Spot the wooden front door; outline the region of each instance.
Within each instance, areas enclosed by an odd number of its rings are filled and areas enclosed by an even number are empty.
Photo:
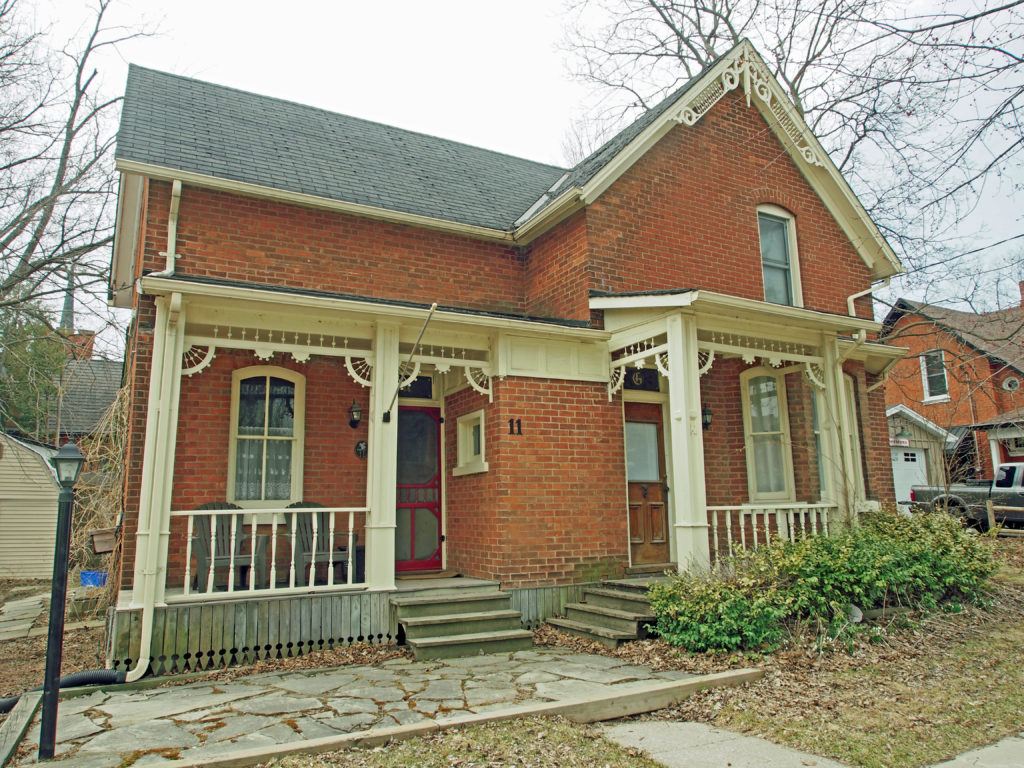
[[[631,561],[634,565],[666,563],[670,561],[668,517],[667,513],[662,408],[659,403],[625,403],[625,432]]]
[[[441,474],[440,451],[440,412],[437,407],[399,407],[397,463],[397,497],[395,554],[397,571],[441,570],[441,555]]]

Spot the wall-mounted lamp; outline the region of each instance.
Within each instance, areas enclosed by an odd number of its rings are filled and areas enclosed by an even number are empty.
[[[704,404],[701,411],[701,421],[703,430],[708,430],[712,424],[713,418],[713,413],[710,407]]]
[[[894,436],[898,439],[909,439],[914,436],[912,432],[908,429],[906,425],[902,425],[901,428]]]
[[[350,427],[354,429],[357,428],[361,420],[362,412],[362,408],[354,400],[349,409],[349,417],[350,415],[349,423]]]

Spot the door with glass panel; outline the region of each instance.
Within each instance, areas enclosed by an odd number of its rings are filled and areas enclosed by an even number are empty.
[[[661,404],[653,403],[625,403],[625,430],[630,547],[632,565],[661,564],[670,561],[666,496],[667,496]]]
[[[439,570],[441,566],[441,507],[440,412],[438,408],[418,407],[399,407],[397,462],[397,497],[395,554],[397,571]]]

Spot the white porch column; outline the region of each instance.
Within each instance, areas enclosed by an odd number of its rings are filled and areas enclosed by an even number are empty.
[[[830,334],[823,334],[822,345],[824,361],[826,412],[822,426],[826,428],[833,468],[830,475],[833,489],[831,495],[833,500],[839,507],[841,516],[845,519],[852,519],[853,507],[856,502],[856,474],[850,449],[851,429],[842,362],[839,358],[837,337]]]
[[[667,319],[667,342],[669,357],[669,425],[671,444],[671,463],[667,472],[673,513],[677,563],[680,570],[707,568],[710,564],[700,395],[700,377],[697,370],[697,335],[695,318],[676,313]]]
[[[366,524],[366,583],[369,588],[395,589],[396,476],[398,413],[397,403],[392,409],[389,422],[384,421],[385,411],[390,405],[399,381],[399,327],[397,323],[378,322],[375,329],[373,378],[370,396],[369,446],[367,469],[367,504],[369,508]]]
[[[173,472],[177,426],[177,412],[184,324],[180,294],[174,294],[171,298],[157,297],[156,302],[156,316],[153,335],[153,355],[151,360],[146,432],[144,446],[132,595],[132,607],[142,606],[147,598],[147,591],[154,602],[162,602],[164,593],[171,490],[173,486]]]

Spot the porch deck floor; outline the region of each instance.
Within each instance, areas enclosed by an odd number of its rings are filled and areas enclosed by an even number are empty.
[[[646,666],[629,664],[617,658],[576,653],[566,649],[536,648],[519,652],[425,661],[396,658],[375,665],[259,674],[228,681],[199,681],[172,687],[143,689],[117,686],[84,690],[81,695],[63,700],[59,707],[57,757],[73,757],[67,764],[91,768],[112,768],[139,758],[148,764],[161,753],[174,752],[183,765],[199,765],[250,749],[265,755],[299,747],[313,739],[321,750],[344,744],[347,735],[387,729],[446,726],[483,715],[497,719],[551,710],[564,702],[567,709],[590,706],[591,719],[603,719],[666,706],[685,697],[698,687],[739,683],[735,670],[730,678],[692,675],[676,671],[656,672]],[[26,736],[28,742],[39,743],[38,717]],[[35,748],[15,766],[34,763]]]

